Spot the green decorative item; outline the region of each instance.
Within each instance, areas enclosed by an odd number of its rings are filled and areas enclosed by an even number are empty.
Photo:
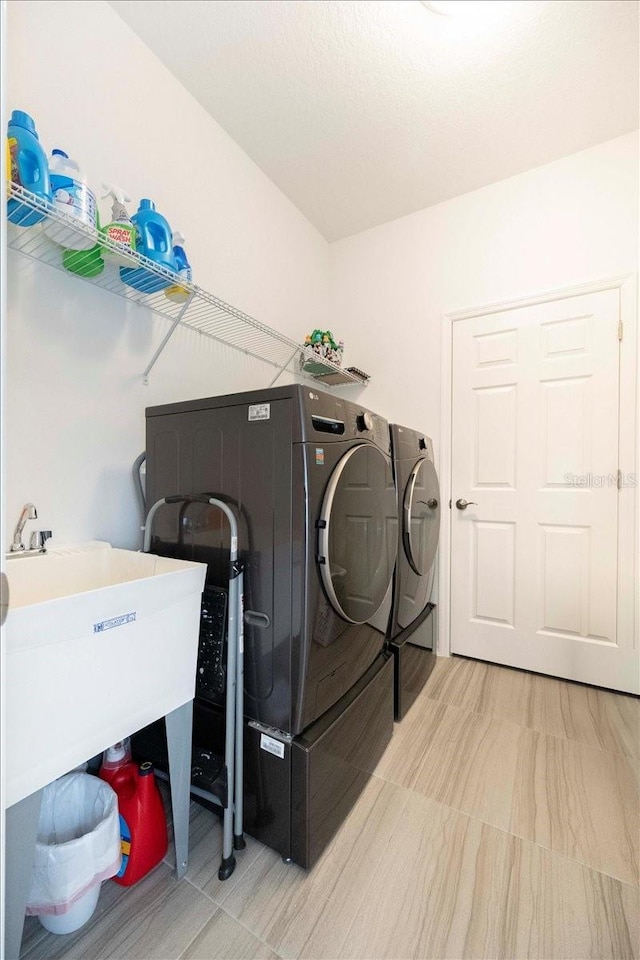
[[[302,368],[306,372],[318,375],[322,375],[328,372],[327,364],[319,360],[308,359],[304,361]]]
[[[87,278],[95,277],[103,272],[105,265],[102,256],[102,246],[98,243],[88,250],[84,251],[70,250],[65,250],[62,258],[65,269],[82,277]]]
[[[325,374],[331,370],[325,361],[329,361],[333,365],[341,366],[344,347],[343,341],[336,342],[330,330],[323,331],[317,328],[305,337],[305,352],[302,366],[305,371],[314,374]]]

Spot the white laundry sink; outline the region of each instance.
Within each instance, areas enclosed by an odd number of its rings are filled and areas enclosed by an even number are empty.
[[[204,564],[168,559],[94,543],[50,552],[18,562],[10,560],[5,567],[9,584],[9,606],[5,628],[6,671],[5,680],[5,804],[7,808],[117,741],[190,701],[194,697],[201,599],[206,569]]]

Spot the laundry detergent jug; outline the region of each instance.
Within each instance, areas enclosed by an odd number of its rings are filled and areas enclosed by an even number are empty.
[[[7,158],[10,178],[12,182],[33,194],[42,201],[50,203],[52,196],[50,180],[46,154],[40,143],[32,116],[22,111],[14,110],[8,123],[7,138]],[[44,220],[47,215],[46,210],[36,210],[12,197],[8,200],[7,215],[10,222],[25,227],[34,225]]]
[[[80,170],[79,165],[60,149],[53,149],[49,167],[54,210],[68,218],[78,221],[93,230],[93,234],[75,229],[72,223],[67,225],[51,220],[43,227],[47,236],[63,247],[74,250],[88,250],[95,246],[96,242],[95,232],[97,228],[97,205],[95,196],[88,186],[84,175]]]
[[[132,761],[112,768],[103,764],[99,774],[117,793],[120,819],[122,862],[119,873],[112,879],[124,886],[134,885],[162,861],[167,851],[168,839],[164,808],[151,763],[146,762],[139,765]]]
[[[168,221],[155,210],[155,205],[150,199],[142,199],[137,212],[130,218],[136,229],[136,251],[160,266],[177,274],[178,269],[173,250],[172,231]],[[159,276],[144,268],[132,268],[120,267],[120,276],[123,282],[143,292],[152,293],[162,290],[172,284],[172,279]]]

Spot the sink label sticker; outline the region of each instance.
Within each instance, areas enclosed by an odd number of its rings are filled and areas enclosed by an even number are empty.
[[[106,631],[136,621],[136,612],[132,612],[127,614],[100,622],[94,623],[93,628],[94,634]]]
[[[282,759],[285,754],[285,745],[281,742],[263,733],[262,732],[260,740],[260,748]]]
[[[263,403],[261,404],[256,404],[248,406],[248,420],[253,421],[270,420],[270,403]]]

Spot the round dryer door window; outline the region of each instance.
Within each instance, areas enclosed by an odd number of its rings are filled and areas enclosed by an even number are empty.
[[[376,446],[365,443],[352,447],[338,463],[327,485],[319,521],[319,569],[328,598],[338,614],[352,623],[364,623],[372,618],[383,604],[392,577],[397,547],[395,492],[390,461]]]
[[[423,458],[416,463],[409,478],[405,492],[403,515],[403,540],[406,556],[414,572],[420,576],[427,576],[433,564],[438,544],[440,520],[440,496],[438,480],[434,465],[429,459]]]

